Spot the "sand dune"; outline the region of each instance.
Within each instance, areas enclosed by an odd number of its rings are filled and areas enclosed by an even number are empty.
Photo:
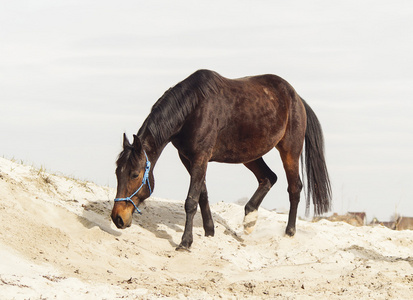
[[[413,299],[413,231],[392,231],[383,227],[354,227],[345,223],[324,221],[316,223],[298,221],[296,237],[290,238],[284,235],[286,216],[260,208],[256,229],[249,236],[242,234],[243,207],[232,203],[218,203],[211,206],[216,226],[216,237],[204,237],[200,215],[196,215],[193,246],[190,253],[174,251],[181,238],[184,222],[183,202],[153,198],[148,199],[142,207],[143,215],[135,215],[132,227],[125,230],[117,230],[109,219],[115,190],[90,183],[55,175],[0,158],[0,291],[1,299],[84,299],[103,299],[132,298],[153,299],[168,297],[173,299],[258,298],[270,298],[279,297],[289,299],[324,298],[335,299]]]

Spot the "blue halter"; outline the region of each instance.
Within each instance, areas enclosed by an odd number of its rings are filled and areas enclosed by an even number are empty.
[[[138,208],[136,204],[132,201],[132,199],[141,189],[147,183],[149,190],[151,196],[152,192],[149,179],[149,173],[151,165],[150,161],[149,161],[146,153],[144,150],[144,153],[146,158],[146,162],[144,175],[143,177],[141,186],[130,196],[125,198],[115,198],[114,201],[117,202],[122,201],[126,201],[131,202],[134,206],[136,210],[139,214],[143,214],[141,212]]]

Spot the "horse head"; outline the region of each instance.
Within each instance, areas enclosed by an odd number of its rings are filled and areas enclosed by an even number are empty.
[[[125,134],[124,133],[123,147],[123,151],[121,152],[117,161],[116,175],[117,179],[117,192],[114,205],[112,211],[111,217],[114,223],[118,228],[123,229],[130,226],[132,222],[132,217],[135,210],[139,213],[141,212],[138,208],[139,204],[149,197],[152,192],[154,185],[153,173],[151,171],[151,164],[143,147],[140,139],[135,134],[132,145],[130,143]]]

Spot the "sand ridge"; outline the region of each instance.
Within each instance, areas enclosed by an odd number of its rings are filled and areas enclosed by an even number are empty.
[[[200,212],[195,217],[194,242],[190,253],[174,251],[182,235],[185,217],[183,202],[152,197],[141,206],[143,215],[135,215],[132,227],[120,231],[111,223],[110,214],[113,203],[114,189],[52,174],[0,158],[0,255],[0,291],[3,299],[51,298],[70,299],[75,295],[80,299],[106,299],[127,298],[152,299],[164,298],[179,299],[213,299],[270,298],[279,297],[289,299],[327,298],[334,299],[360,298],[389,299],[413,299],[413,232],[408,230],[399,232],[382,227],[356,227],[343,223],[297,221],[297,233],[293,239],[284,235],[287,216],[259,208],[255,230],[247,236],[243,231],[243,207],[236,204],[222,202],[211,205],[215,228],[215,237],[204,237]]]

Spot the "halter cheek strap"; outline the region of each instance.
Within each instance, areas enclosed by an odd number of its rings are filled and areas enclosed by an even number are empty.
[[[145,151],[144,152],[146,158],[146,162],[144,175],[142,180],[142,184],[140,186],[131,196],[124,198],[115,198],[114,200],[115,202],[124,201],[131,202],[134,206],[136,210],[139,214],[142,214],[138,207],[137,206],[132,200],[132,199],[141,189],[147,183],[149,190],[151,196],[152,192],[149,179],[149,173],[151,165],[150,161],[149,160]]]

